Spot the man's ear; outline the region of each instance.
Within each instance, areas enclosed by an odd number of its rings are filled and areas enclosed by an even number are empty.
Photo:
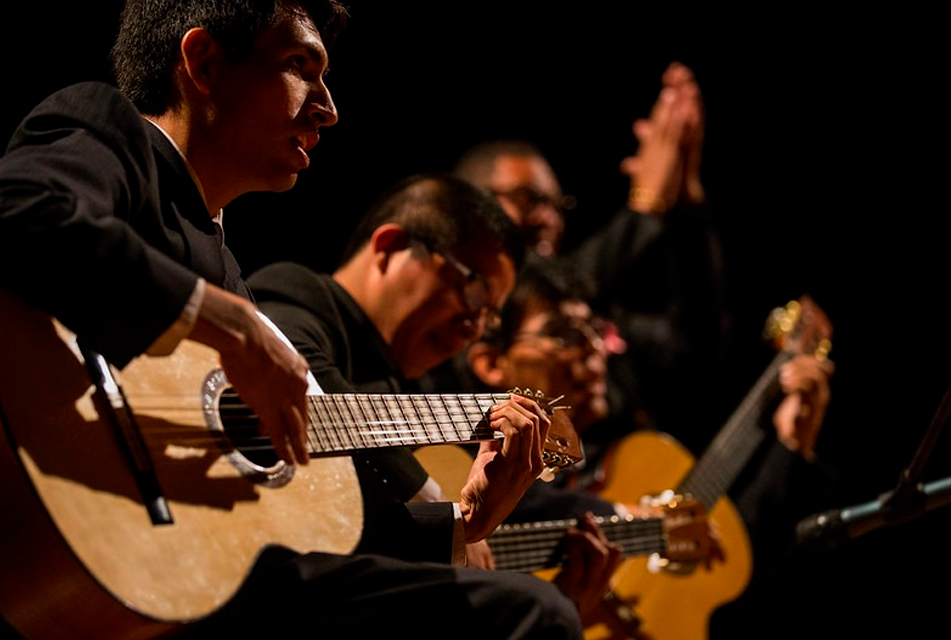
[[[181,52],[186,76],[199,91],[206,94],[210,91],[212,73],[214,63],[221,59],[221,49],[218,44],[204,28],[191,28],[183,37],[181,43]]]
[[[388,223],[380,226],[373,233],[369,242],[370,248],[375,260],[382,261],[381,268],[385,270],[385,268],[391,254],[406,249],[410,244],[410,237],[400,225],[393,223]]]
[[[470,368],[477,378],[490,387],[498,389],[507,388],[505,369],[504,371],[505,356],[499,348],[484,342],[477,341],[471,344],[466,355]]]
[[[384,252],[391,253],[402,250],[408,247],[410,242],[409,236],[401,226],[395,223],[386,223],[377,228],[372,234],[370,242],[374,252]]]

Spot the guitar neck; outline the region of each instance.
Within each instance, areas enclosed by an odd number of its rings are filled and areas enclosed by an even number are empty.
[[[309,395],[308,400],[309,425],[308,438],[310,454],[315,457],[345,454],[360,450],[432,444],[463,443],[502,438],[502,434],[489,427],[486,415],[490,407],[509,398],[511,394],[398,394],[331,393]],[[260,437],[248,407],[228,391],[219,401],[219,412],[226,429],[235,441],[235,428],[228,425],[251,426],[248,438]]]
[[[727,491],[765,437],[759,423],[765,407],[775,398],[779,391],[779,373],[781,366],[794,356],[786,351],[777,354],[691,470],[680,487],[679,492],[697,499],[709,510]]]
[[[568,529],[576,525],[577,521],[571,519],[520,524],[502,525],[487,538],[498,570],[533,572],[562,566],[564,558],[563,540]],[[666,548],[666,537],[663,518],[657,517],[642,518],[633,516],[612,516],[595,518],[610,541],[621,546],[625,557],[663,553]]]

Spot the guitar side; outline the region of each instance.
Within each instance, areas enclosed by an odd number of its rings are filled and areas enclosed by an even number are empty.
[[[718,534],[725,558],[714,562],[710,570],[698,565],[689,573],[681,574],[652,567],[650,558],[636,557],[626,559],[611,578],[616,602],[628,603],[640,622],[639,637],[654,640],[700,639],[708,636],[709,617],[716,608],[738,597],[748,584],[752,570],[752,553],[745,525],[735,507],[727,497],[720,497],[710,511],[709,516]],[[694,458],[680,443],[666,434],[638,432],[623,438],[612,451],[604,486],[597,492],[605,499],[625,503],[638,503],[643,495],[654,495],[667,488],[677,486],[694,465]],[[585,640],[634,640],[634,636],[618,634],[617,615],[604,609],[598,616],[599,620],[585,629]]]
[[[4,430],[0,448],[0,511],[6,515],[0,534],[0,559],[5,571],[0,583],[0,614],[28,638],[151,638],[216,610],[240,587],[261,550],[274,543],[295,549],[347,553],[357,545],[362,527],[361,497],[353,464],[348,456],[320,458],[296,469],[292,479],[281,486],[267,486],[242,474],[227,458],[227,449],[207,428],[201,402],[206,375],[218,366],[213,350],[186,340],[171,357],[138,359],[124,369],[119,379],[142,435],[173,522],[153,525],[113,427],[97,412],[88,375],[69,334],[51,319],[3,292],[2,339],[0,343],[0,420]]]

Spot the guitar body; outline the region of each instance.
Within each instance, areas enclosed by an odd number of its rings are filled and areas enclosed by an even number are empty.
[[[460,502],[461,490],[465,485],[473,462],[473,457],[464,447],[453,445],[439,445],[437,446],[427,446],[416,449],[413,454],[430,476],[438,482],[443,491],[444,496],[454,502]]]
[[[350,456],[316,458],[308,465],[290,468],[281,481],[236,466],[234,448],[208,425],[207,374],[218,369],[216,353],[196,342],[184,341],[172,356],[161,358],[140,357],[117,376],[134,415],[172,521],[154,525],[112,423],[96,409],[89,374],[70,333],[48,317],[0,291],[2,335],[0,342],[0,419],[3,429],[0,451],[0,510],[5,516],[0,532],[0,615],[29,638],[151,638],[215,611],[237,591],[263,548],[279,544],[293,549],[348,553],[358,544],[362,527],[362,499]]]
[[[745,525],[733,504],[725,497],[720,497],[709,513],[725,555],[724,561],[714,562],[710,570],[698,565],[685,574],[653,568],[649,557],[627,558],[611,579],[616,604],[627,604],[640,622],[637,635],[622,632],[615,613],[605,609],[600,621],[585,629],[585,640],[622,640],[647,638],[651,640],[697,640],[708,637],[708,620],[715,608],[738,597],[748,584],[752,569],[752,555]],[[638,432],[623,438],[611,453],[604,485],[597,493],[607,500],[636,504],[643,495],[655,495],[665,489],[678,486],[694,465],[694,458],[680,443],[666,434]]]
[[[753,566],[752,550],[744,522],[726,494],[765,436],[758,423],[770,401],[780,393],[779,377],[782,366],[798,354],[810,354],[823,361],[831,349],[832,326],[826,314],[808,295],[773,310],[768,318],[765,333],[780,350],[697,461],[682,445],[668,435],[644,432],[635,433],[619,442],[606,466],[607,478],[599,493],[611,501],[629,502],[673,488],[704,504],[716,529],[724,555],[723,561],[714,561],[710,570],[698,565],[688,572],[659,569],[649,559],[627,559],[613,578],[613,601],[606,599],[604,622],[586,629],[586,640],[700,640],[709,637],[709,617],[716,608],[737,598],[748,586]],[[640,623],[636,628],[618,630],[626,618]],[[606,606],[612,606],[623,615],[612,615]]]

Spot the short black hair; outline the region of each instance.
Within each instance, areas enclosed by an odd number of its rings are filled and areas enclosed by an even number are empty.
[[[330,48],[350,16],[346,7],[336,0],[127,0],[122,12],[119,31],[110,55],[118,88],[146,115],[162,115],[178,100],[174,77],[182,39],[190,28],[205,27],[233,62],[239,62],[247,58],[257,37],[288,12],[303,12],[309,15],[317,28],[325,47]]]
[[[392,185],[378,197],[356,227],[341,258],[342,263],[349,261],[370,239],[377,228],[391,222],[400,224],[411,238],[431,250],[451,250],[473,238],[479,238],[492,243],[511,257],[519,270],[525,259],[525,248],[517,228],[495,199],[466,181],[445,172],[426,172],[412,175]]]
[[[518,274],[514,289],[500,310],[501,322],[498,328],[483,335],[482,340],[504,349],[509,347],[523,323],[530,304],[542,302],[550,309],[555,310],[563,303],[577,301],[591,302],[594,291],[594,283],[575,266],[570,258],[562,256],[544,257],[533,254],[527,256]]]

